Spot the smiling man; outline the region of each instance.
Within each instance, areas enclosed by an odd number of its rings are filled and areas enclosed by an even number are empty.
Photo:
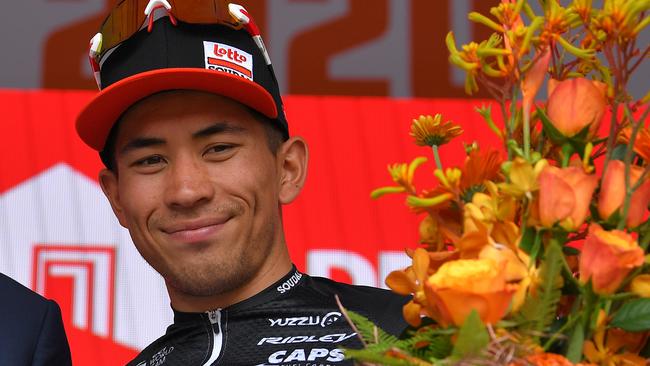
[[[390,333],[399,334],[406,328],[400,309],[407,299],[376,288],[347,285],[301,273],[292,265],[282,227],[282,206],[295,200],[306,179],[308,152],[306,142],[298,136],[290,137],[276,80],[261,37],[249,14],[240,6],[218,0],[164,1],[125,0],[119,3],[91,42],[91,61],[101,91],[78,117],[77,128],[80,137],[99,153],[106,167],[100,174],[99,181],[121,225],[127,228],[140,254],[164,278],[174,313],[174,324],[129,364],[142,365],[351,365],[342,348],[359,348],[362,343],[339,311],[336,295],[345,307],[369,317]]]

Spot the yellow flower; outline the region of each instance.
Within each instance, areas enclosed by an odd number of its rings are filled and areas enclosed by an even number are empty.
[[[461,258],[477,258],[478,254],[485,246],[498,244],[506,246],[512,249],[516,248],[520,235],[519,227],[513,223],[517,209],[516,202],[512,197],[499,194],[497,187],[494,183],[486,180],[486,186],[488,193],[475,193],[471,202],[464,205],[463,235],[455,244],[460,252]]]
[[[476,219],[486,223],[491,227],[496,223],[501,222],[514,221],[517,208],[516,202],[511,196],[500,193],[496,184],[490,181],[485,181],[485,186],[488,193],[479,192],[474,194],[472,198],[472,202],[465,204],[464,208],[466,213]]]
[[[484,323],[495,324],[506,314],[516,287],[506,283],[505,276],[505,267],[490,259],[474,259],[465,260],[461,259],[447,262],[440,267],[437,272],[428,279],[424,287],[426,297],[428,302],[435,305],[439,314],[436,320],[444,326],[451,324],[462,325],[469,314],[475,309]]]
[[[590,16],[592,8],[592,0],[575,0],[571,6],[571,7],[583,20],[587,20]]]
[[[467,72],[465,83],[465,92],[470,95],[478,90],[477,76],[487,76],[493,78],[501,78],[507,75],[511,72],[511,68],[507,67],[503,61],[503,57],[511,54],[511,51],[500,47],[502,42],[502,37],[494,33],[486,40],[479,43],[474,42],[461,46],[461,50],[458,50],[455,43],[453,32],[448,32],[446,39],[446,44],[450,54],[449,61]],[[470,20],[491,22],[486,17],[474,12],[469,14]],[[503,30],[499,25],[494,24],[497,29]],[[499,69],[494,69],[495,63]],[[492,61],[495,57],[498,61]]]
[[[468,215],[467,214],[463,222],[464,228],[462,236],[454,244],[459,252],[462,259],[477,259],[480,251],[486,246],[494,242],[490,236],[488,225]]]
[[[650,23],[647,16],[644,16],[646,11],[650,10],[650,6],[647,1],[631,0],[618,0],[614,1],[605,1],[603,9],[597,12],[592,20],[592,24],[594,31],[602,34],[609,39],[619,39],[622,41],[629,41],[638,35],[641,30]]]
[[[630,284],[630,291],[639,296],[645,298],[650,298],[650,274],[640,274],[633,279]]]
[[[416,190],[413,184],[414,173],[418,167],[428,160],[424,157],[416,157],[410,164],[400,163],[393,164],[388,166],[388,170],[393,180],[398,186],[390,186],[378,188],[371,192],[371,198],[376,199],[386,194],[395,193],[401,193],[406,192],[411,194],[415,194]]]
[[[415,195],[408,196],[406,201],[407,205],[417,211],[423,209],[434,207],[442,204],[447,202],[452,199],[453,199],[453,195],[449,193],[442,193],[442,194],[429,197],[413,196]]]
[[[532,198],[532,193],[536,192],[539,188],[538,177],[540,173],[548,164],[547,160],[543,159],[536,162],[534,166],[530,163],[523,159],[518,157],[510,164],[508,175],[510,183],[501,183],[498,185],[501,190],[517,198],[521,198],[523,196],[527,196],[529,199]]]
[[[458,189],[460,185],[461,175],[462,177],[462,171],[457,168],[448,168],[444,170],[436,169],[434,172],[434,174],[439,181],[442,187],[449,191],[454,191]]]
[[[607,366],[616,366],[620,365],[633,366],[646,366],[646,360],[636,354],[641,350],[647,339],[647,334],[643,332],[634,333],[626,332],[617,328],[613,328],[607,329],[607,318],[604,311],[600,310],[594,334],[592,339],[585,341],[583,348],[583,352],[587,361],[595,364]]]
[[[433,117],[430,115],[425,116],[421,115],[418,119],[413,119],[410,135],[415,138],[415,141],[418,146],[440,146],[445,144],[455,137],[460,136],[463,132],[461,127],[449,121],[442,123],[442,114],[437,114]]]
[[[453,213],[448,210],[432,210],[419,224],[420,243],[426,245],[428,250],[436,252],[443,251],[447,251],[450,239],[454,237],[456,232],[460,231],[460,227],[456,227],[452,222],[460,220],[455,220]]]

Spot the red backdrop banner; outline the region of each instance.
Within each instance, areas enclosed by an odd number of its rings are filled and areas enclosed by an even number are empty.
[[[77,138],[74,128],[75,116],[95,93],[74,91],[30,91],[0,90],[0,222],[0,270],[38,292],[56,300],[62,307],[75,365],[111,365],[123,363],[163,332],[171,320],[171,312],[162,280],[139,256],[124,229],[117,223],[96,181],[97,173],[102,167],[97,155]],[[408,264],[403,248],[416,246],[419,218],[408,211],[402,195],[372,201],[368,195],[376,187],[393,184],[385,167],[390,163],[407,162],[418,156],[428,156],[430,160],[416,173],[416,182],[426,189],[435,183],[431,173],[435,166],[429,149],[415,146],[408,134],[411,120],[419,115],[440,113],[463,126],[465,133],[461,139],[467,143],[477,141],[483,147],[501,145],[473,109],[488,101],[466,100],[445,100],[286,96],[285,101],[291,133],[305,137],[310,147],[309,175],[304,190],[298,199],[283,209],[286,237],[294,263],[303,271],[353,283],[383,286],[383,280],[390,271]],[[463,146],[458,142],[441,148],[443,165],[459,165],[464,158]]]

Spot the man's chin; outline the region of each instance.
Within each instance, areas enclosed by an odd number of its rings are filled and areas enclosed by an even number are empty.
[[[219,295],[227,293],[242,287],[252,278],[253,274],[245,270],[225,269],[214,266],[200,266],[186,267],[183,269],[173,270],[165,275],[163,275],[168,285],[178,292],[186,295],[198,297],[203,297]]]

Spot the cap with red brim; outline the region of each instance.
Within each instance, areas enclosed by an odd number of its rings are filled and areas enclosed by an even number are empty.
[[[288,130],[277,83],[271,67],[264,62],[264,58],[250,36],[243,30],[236,30],[220,25],[197,25],[181,23],[174,25],[163,18],[155,22],[152,32],[141,31],[112,51],[103,61],[101,69],[102,89],[81,112],[77,119],[76,126],[78,134],[85,143],[97,151],[103,150],[112,127],[129,107],[142,99],[159,92],[171,90],[191,90],[208,92],[230,98],[255,110],[275,121],[288,137]],[[242,75],[242,71],[250,71],[249,75]]]

